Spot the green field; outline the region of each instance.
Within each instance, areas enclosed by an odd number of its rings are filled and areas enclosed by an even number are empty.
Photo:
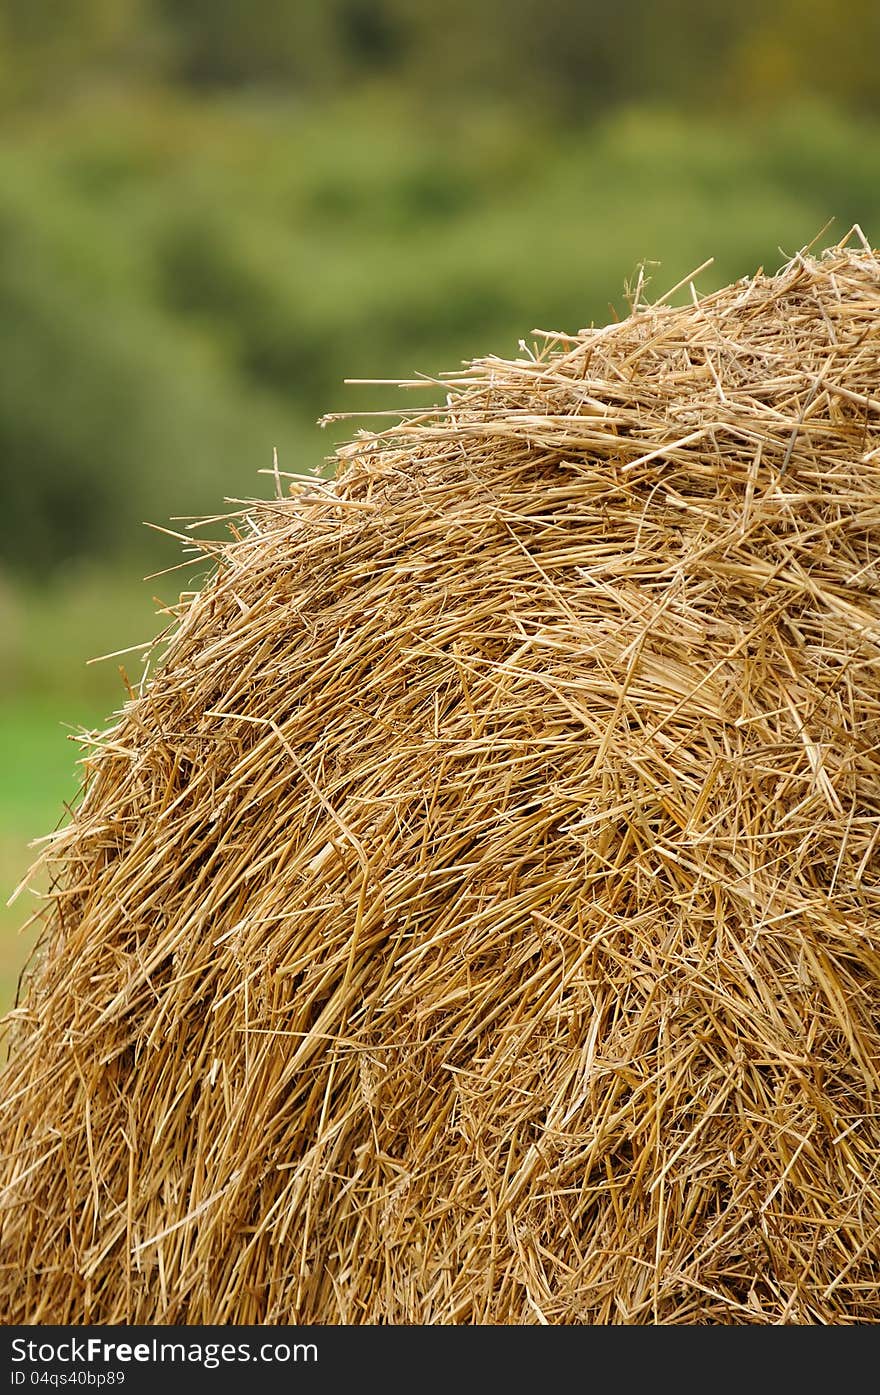
[[[0,697],[0,747],[3,775],[0,784],[0,1012],[12,1005],[18,977],[35,937],[35,928],[20,934],[22,925],[40,905],[33,891],[25,890],[10,908],[6,903],[39,851],[28,845],[54,830],[67,816],[65,805],[75,801],[79,786],[81,749],[75,738],[77,731],[105,726],[125,695],[116,663],[88,665],[85,660],[154,634],[161,623],[153,613],[149,587],[95,573],[84,573],[42,591],[7,589],[3,596],[3,623],[0,629],[0,673],[4,679]],[[36,878],[34,892],[45,888],[45,878]],[[137,655],[129,673],[137,676]]]
[[[61,724],[74,718],[84,724],[93,724],[97,717],[75,705],[6,702],[0,706],[0,746],[3,752],[4,776],[0,798],[0,891],[4,903],[0,911],[0,1002],[5,1009],[13,1001],[18,974],[34,939],[34,931],[20,933],[22,924],[38,906],[34,894],[26,890],[10,908],[5,903],[27,869],[37,850],[27,848],[29,841],[50,832],[65,814],[64,801],[74,799],[77,788],[77,746],[68,739],[69,729]],[[45,880],[38,878],[37,887],[45,886]]]

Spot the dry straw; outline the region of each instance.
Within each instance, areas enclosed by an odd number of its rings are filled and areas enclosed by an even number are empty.
[[[546,334],[514,361],[486,359],[447,379],[448,403],[344,449],[334,482],[294,479],[285,498],[244,506],[231,523],[231,540],[203,545],[215,568],[202,590],[182,597],[164,654],[113,728],[88,744],[83,804],[44,852],[54,880],[41,951],[8,1024],[9,1060],[1,1080],[2,1318],[5,1322],[856,1323],[880,1320],[880,262],[865,244],[808,256],[678,308],[637,303],[625,322],[571,336]]]

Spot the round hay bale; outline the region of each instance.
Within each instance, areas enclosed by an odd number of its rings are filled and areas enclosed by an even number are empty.
[[[869,249],[839,247],[677,308],[637,305],[625,322],[571,336],[547,335],[513,362],[488,358],[449,378],[448,403],[344,449],[335,481],[295,479],[286,498],[245,505],[225,542],[203,545],[217,565],[203,590],[182,598],[163,657],[111,729],[87,747],[84,801],[44,854],[54,876],[42,952],[11,1021],[0,1114],[3,1249],[0,1314],[6,1323],[858,1323],[880,1318],[880,867],[880,265]]]

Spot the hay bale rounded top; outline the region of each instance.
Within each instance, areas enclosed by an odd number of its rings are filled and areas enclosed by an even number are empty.
[[[217,566],[203,590],[183,598],[163,656],[113,728],[88,746],[84,801],[46,853],[54,876],[42,953],[12,1020],[0,1118],[4,1242],[0,1311],[5,1322],[860,1322],[880,1319],[878,1160],[880,1156],[880,751],[880,265],[872,252],[838,247],[679,308],[639,306],[619,325],[545,338],[515,361],[485,359],[448,379],[448,404],[345,448],[334,482],[297,479],[284,499],[246,505],[225,542],[203,545]]]

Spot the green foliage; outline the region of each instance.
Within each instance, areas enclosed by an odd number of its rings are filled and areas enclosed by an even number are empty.
[[[79,748],[70,738],[82,726],[93,727],[103,720],[103,712],[68,698],[7,701],[0,696],[0,749],[3,759],[3,777],[0,783],[0,1014],[13,1006],[19,975],[37,935],[36,925],[21,933],[26,921],[40,908],[35,893],[46,890],[46,873],[36,876],[33,888],[24,891],[11,906],[5,904],[26,873],[37,851],[28,842],[44,837],[65,818],[65,806],[76,799],[79,783]]]
[[[386,389],[342,388],[342,378],[431,375],[480,352],[510,352],[533,326],[571,328],[624,311],[621,289],[643,258],[661,261],[651,291],[661,291],[713,253],[717,259],[705,287],[780,261],[834,218],[839,233],[854,220],[876,229],[880,190],[880,156],[874,128],[814,107],[753,124],[693,123],[664,109],[622,108],[587,129],[566,132],[513,124],[490,110],[467,112],[441,132],[379,99],[300,108],[288,103],[169,100],[88,103],[77,115],[46,116],[0,146],[0,313],[4,329],[4,363],[0,381],[0,503],[6,523],[2,558],[7,569],[43,579],[81,558],[167,566],[170,549],[140,525],[215,509],[224,494],[254,493],[277,445],[284,468],[318,467],[348,426],[321,434],[313,423],[323,411],[391,406],[402,399]]]
[[[870,0],[854,0],[842,25],[821,0],[709,5],[700,0],[623,0],[615,7],[589,0],[449,0],[440,8],[403,0],[255,0],[245,7],[234,0],[6,0],[0,23],[0,310],[4,348],[0,390],[0,503],[5,521],[0,568],[39,581],[84,558],[158,566],[169,554],[140,524],[215,509],[222,495],[253,492],[277,445],[284,467],[320,466],[346,428],[317,433],[314,420],[329,409],[391,406],[400,399],[383,389],[342,388],[342,378],[431,375],[479,352],[509,352],[532,326],[603,321],[640,259],[660,260],[659,290],[714,253],[708,285],[779,260],[834,218],[839,232],[856,219],[875,231],[879,191],[876,128],[862,115],[836,115],[816,94],[856,111],[872,109],[879,10]]]
[[[0,314],[4,329],[3,372],[0,376],[0,443],[4,464],[0,494],[6,520],[16,520],[3,539],[6,565],[40,575],[82,555],[112,556],[144,549],[134,530],[144,518],[166,523],[169,513],[187,513],[218,497],[271,460],[272,444],[292,429],[289,418],[255,391],[246,394],[212,347],[161,311],[149,283],[148,248],[139,244],[138,224],[108,207],[118,195],[95,178],[93,162],[81,187],[79,152],[74,150],[70,167],[53,152],[37,151],[31,161],[19,150],[0,154]]]
[[[741,110],[745,101],[781,111],[793,101],[820,98],[852,110],[877,112],[876,54],[880,43],[880,12],[874,0],[849,0],[844,10],[821,0],[741,0],[736,6],[713,0],[560,0],[445,0],[443,6],[408,0],[111,0],[6,0],[0,15],[0,103],[56,102],[97,83],[170,82],[195,90],[279,92],[298,99],[341,94],[385,83],[446,111],[490,97],[534,116],[549,113],[575,121],[633,101]]]

